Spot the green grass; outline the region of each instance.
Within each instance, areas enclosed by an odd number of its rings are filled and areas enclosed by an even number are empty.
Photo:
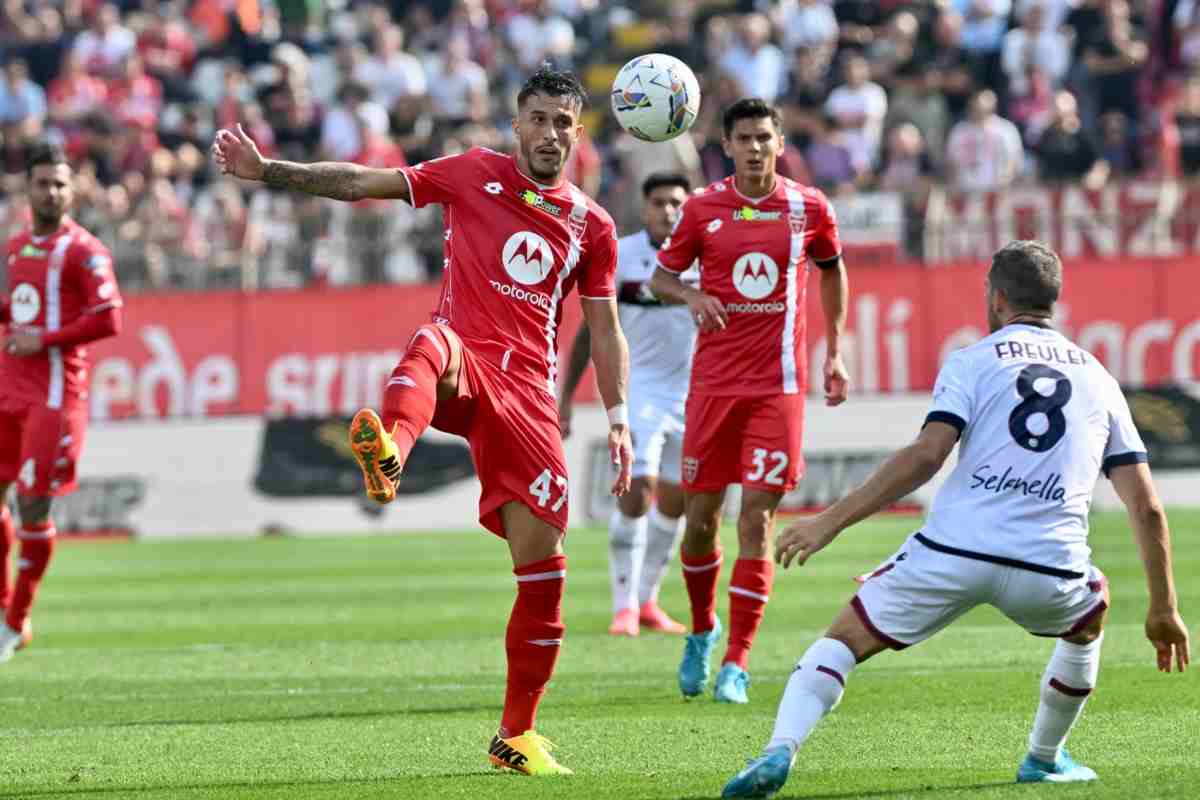
[[[849,577],[874,566],[897,546],[914,521],[894,518],[862,526],[802,570],[781,574],[753,658],[752,703],[747,708],[681,701],[674,682],[682,641],[657,635],[617,641],[603,633],[609,619],[605,535],[597,530],[572,532],[568,542],[567,640],[539,724],[576,777],[536,781],[489,770],[482,752],[498,721],[503,690],[503,633],[514,588],[502,543],[485,533],[309,540],[72,544],[61,547],[36,609],[37,641],[0,670],[0,797],[193,798],[711,798],[768,737],[781,688],[795,660],[854,590]],[[1195,746],[1200,733],[1200,687],[1195,674],[1160,676],[1141,632],[1145,585],[1121,517],[1105,514],[1094,519],[1095,558],[1111,579],[1114,603],[1098,689],[1071,740],[1075,756],[1101,773],[1099,786],[1019,787],[1011,784],[1036,704],[1037,682],[1053,643],[1025,635],[990,609],[977,610],[930,642],[901,654],[887,653],[856,670],[840,708],[814,732],[781,796],[833,798],[1191,798],[1200,782]],[[1200,514],[1174,514],[1181,606],[1195,617],[1200,597]],[[673,570],[662,603],[681,617],[686,605],[680,579]]]

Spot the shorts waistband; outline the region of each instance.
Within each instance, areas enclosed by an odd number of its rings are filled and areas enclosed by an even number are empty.
[[[1001,556],[963,549],[939,543],[930,539],[921,532],[917,532],[913,538],[932,550],[954,556],[987,562],[1066,579],[1083,579],[1084,573],[1050,567]]]

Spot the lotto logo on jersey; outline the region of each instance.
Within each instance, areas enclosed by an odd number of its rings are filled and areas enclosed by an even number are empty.
[[[538,234],[526,230],[511,235],[502,249],[502,262],[509,275],[517,282],[527,286],[541,283],[547,277],[554,267],[554,257],[550,245]]]
[[[769,255],[758,252],[745,253],[735,262],[732,277],[735,288],[745,297],[751,300],[760,300],[773,293],[779,278],[779,267]]]
[[[36,287],[28,283],[21,283],[14,288],[11,295],[10,315],[13,322],[19,324],[28,324],[37,319],[41,309],[40,295]]]

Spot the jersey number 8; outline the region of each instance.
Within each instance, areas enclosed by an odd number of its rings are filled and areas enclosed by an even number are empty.
[[[1066,419],[1062,409],[1072,397],[1072,386],[1068,378],[1061,372],[1042,364],[1035,364],[1024,368],[1017,378],[1016,389],[1022,400],[1012,411],[1009,418],[1009,430],[1015,442],[1024,449],[1039,453],[1048,451],[1058,443],[1066,432]],[[1054,391],[1048,395],[1039,392],[1035,387],[1035,382],[1042,379],[1054,380]],[[1036,415],[1043,415],[1046,421],[1044,432],[1035,432],[1030,429],[1029,422]]]

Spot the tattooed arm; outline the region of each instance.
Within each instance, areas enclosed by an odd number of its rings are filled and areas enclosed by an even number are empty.
[[[269,185],[334,199],[353,201],[369,198],[411,200],[408,182],[399,170],[389,168],[381,169],[340,162],[320,162],[308,164],[264,159],[253,142],[239,125],[236,132],[219,130],[213,145],[213,156],[223,173],[250,180],[257,180]]]

